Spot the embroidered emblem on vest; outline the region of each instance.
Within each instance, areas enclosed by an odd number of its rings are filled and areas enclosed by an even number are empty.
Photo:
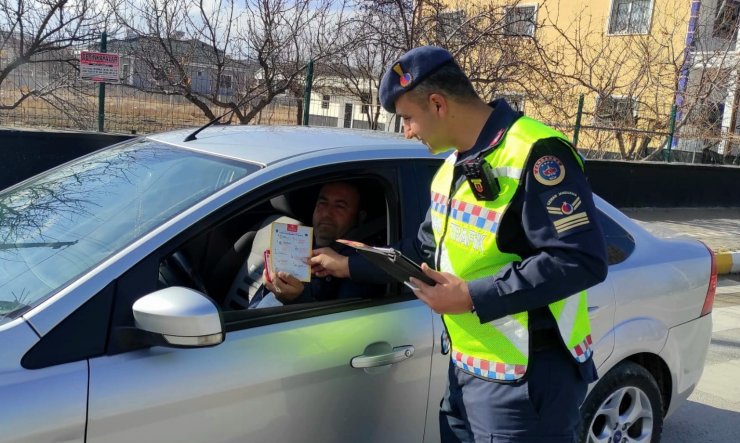
[[[560,159],[554,156],[543,156],[538,159],[535,164],[533,170],[536,180],[540,183],[547,186],[553,186],[562,182],[565,177],[565,169],[563,164]]]
[[[567,191],[562,191],[548,199],[547,204],[547,209],[550,214],[559,215],[570,215],[581,206],[581,199],[575,192]],[[562,202],[555,201],[557,200],[562,200]]]

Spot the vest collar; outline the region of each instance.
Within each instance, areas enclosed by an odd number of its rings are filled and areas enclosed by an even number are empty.
[[[521,115],[518,111],[513,110],[504,99],[498,99],[487,104],[492,107],[493,111],[486,122],[474,146],[469,150],[463,153],[458,154],[457,163],[461,162],[467,159],[475,156],[493,144],[497,144],[503,137],[508,129]]]

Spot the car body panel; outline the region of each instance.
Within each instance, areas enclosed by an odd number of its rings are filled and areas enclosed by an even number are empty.
[[[376,150],[337,150],[328,159],[315,153],[309,153],[283,161],[269,169],[262,169],[217,192],[166,222],[94,268],[22,316],[43,336],[98,292],[104,288],[106,284],[152,252],[159,246],[198,221],[235,200],[239,199],[294,173],[333,164],[343,164],[362,161],[390,159],[413,153],[421,158],[428,155],[425,150],[407,148],[396,151],[396,144]]]
[[[192,130],[182,130],[148,136],[149,138],[185,148],[222,156],[266,165],[312,152],[343,147],[365,147],[380,148],[386,146],[399,146],[418,147],[418,142],[405,140],[398,134],[361,130],[347,131],[342,129],[277,126],[250,126],[248,131],[238,126],[220,126],[209,128],[197,135],[197,139],[187,142],[183,141]]]
[[[158,347],[91,360],[90,403],[88,443],[132,442],[145,436],[147,440],[161,442],[205,441],[216,442],[243,441],[376,441],[421,442],[425,423],[432,338],[431,310],[415,300],[307,319],[251,328],[227,333],[225,342],[216,347],[190,350]],[[366,346],[375,342],[385,342],[392,346],[413,345],[415,350],[413,357],[390,366],[365,370],[350,367],[350,358],[363,354]]]
[[[698,384],[704,369],[704,364],[711,340],[712,326],[712,315],[706,315],[699,318],[674,327],[669,330],[666,344],[659,354],[669,367],[674,368],[671,372],[672,382],[672,400],[666,415],[671,415],[690,395]]]
[[[613,352],[615,344],[615,338],[612,327],[614,323],[615,305],[615,297],[611,282],[607,280],[593,287],[588,289],[589,318],[591,323],[591,334],[593,342],[593,359],[597,369],[604,364]]]
[[[390,160],[398,166],[399,212],[403,237],[412,237],[429,204],[428,182],[433,165],[447,155],[432,156],[420,143],[373,132],[299,128],[217,127],[204,130],[194,142],[182,142],[190,130],[154,135],[152,139],[199,151],[267,166],[217,192],[162,224],[23,315],[0,328],[0,429],[12,422],[15,433],[0,433],[0,442],[83,441],[86,432],[88,442],[147,441],[285,441],[439,441],[437,412],[446,383],[449,355],[441,354],[442,319],[417,300],[383,304],[227,331],[225,342],[212,348],[190,349],[151,347],[33,370],[24,369],[19,362],[32,346],[107,286],[179,236],[217,214],[301,184],[309,172],[316,177],[372,161]],[[638,354],[649,354],[664,360],[672,376],[670,414],[687,398],[700,377],[711,333],[711,315],[697,319],[705,298],[710,272],[709,251],[696,241],[658,239],[596,195],[597,207],[635,238],[636,247],[624,261],[611,266],[607,280],[589,290],[589,304],[596,365],[601,376],[622,361]],[[416,350],[412,358],[379,370],[353,369],[348,362],[372,343],[384,343],[389,347],[413,345]],[[423,162],[423,170],[408,173]]]
[[[2,407],[3,421],[13,426],[3,426],[0,435],[0,441],[31,443],[61,442],[70,443],[74,442],[83,443],[85,434],[87,403],[87,389],[88,373],[86,360],[32,371],[24,370],[13,373],[0,374],[0,395],[4,402],[11,402],[7,407]]]

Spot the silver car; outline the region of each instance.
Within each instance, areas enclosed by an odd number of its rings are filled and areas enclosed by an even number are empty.
[[[0,192],[0,442],[8,442],[326,442],[438,442],[437,412],[445,383],[448,357],[440,352],[441,320],[402,285],[382,285],[377,296],[244,310],[244,293],[257,284],[265,225],[279,216],[308,223],[317,187],[328,180],[353,180],[368,190],[366,204],[370,217],[359,237],[371,243],[390,243],[414,235],[429,205],[428,185],[442,158],[429,155],[421,144],[378,133],[319,129],[253,126],[208,128],[187,142],[188,131],[176,131],[121,143],[73,161]],[[699,242],[657,239],[607,203],[596,198],[609,247],[610,270],[607,280],[589,291],[596,362],[601,377],[583,403],[583,441],[658,440],[664,418],[683,404],[700,379],[711,333],[711,310],[716,280],[711,252]]]

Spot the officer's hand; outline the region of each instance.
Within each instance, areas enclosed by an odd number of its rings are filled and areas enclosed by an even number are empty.
[[[263,272],[263,282],[267,290],[273,293],[278,300],[285,304],[293,301],[302,294],[304,287],[303,283],[295,277],[285,272],[279,272],[275,274],[265,269]],[[267,277],[267,272],[270,272],[270,282]]]
[[[309,261],[312,267],[312,273],[319,277],[325,277],[329,275],[339,278],[350,278],[348,263],[348,257],[340,254],[330,248],[319,248],[312,251],[312,256]]]
[[[455,314],[472,312],[473,304],[466,281],[452,274],[444,272],[439,272],[432,269],[424,262],[422,268],[423,272],[435,281],[437,285],[431,286],[426,284],[418,279],[411,277],[409,282],[418,289],[414,290],[415,295],[426,304],[435,312],[441,314]]]

